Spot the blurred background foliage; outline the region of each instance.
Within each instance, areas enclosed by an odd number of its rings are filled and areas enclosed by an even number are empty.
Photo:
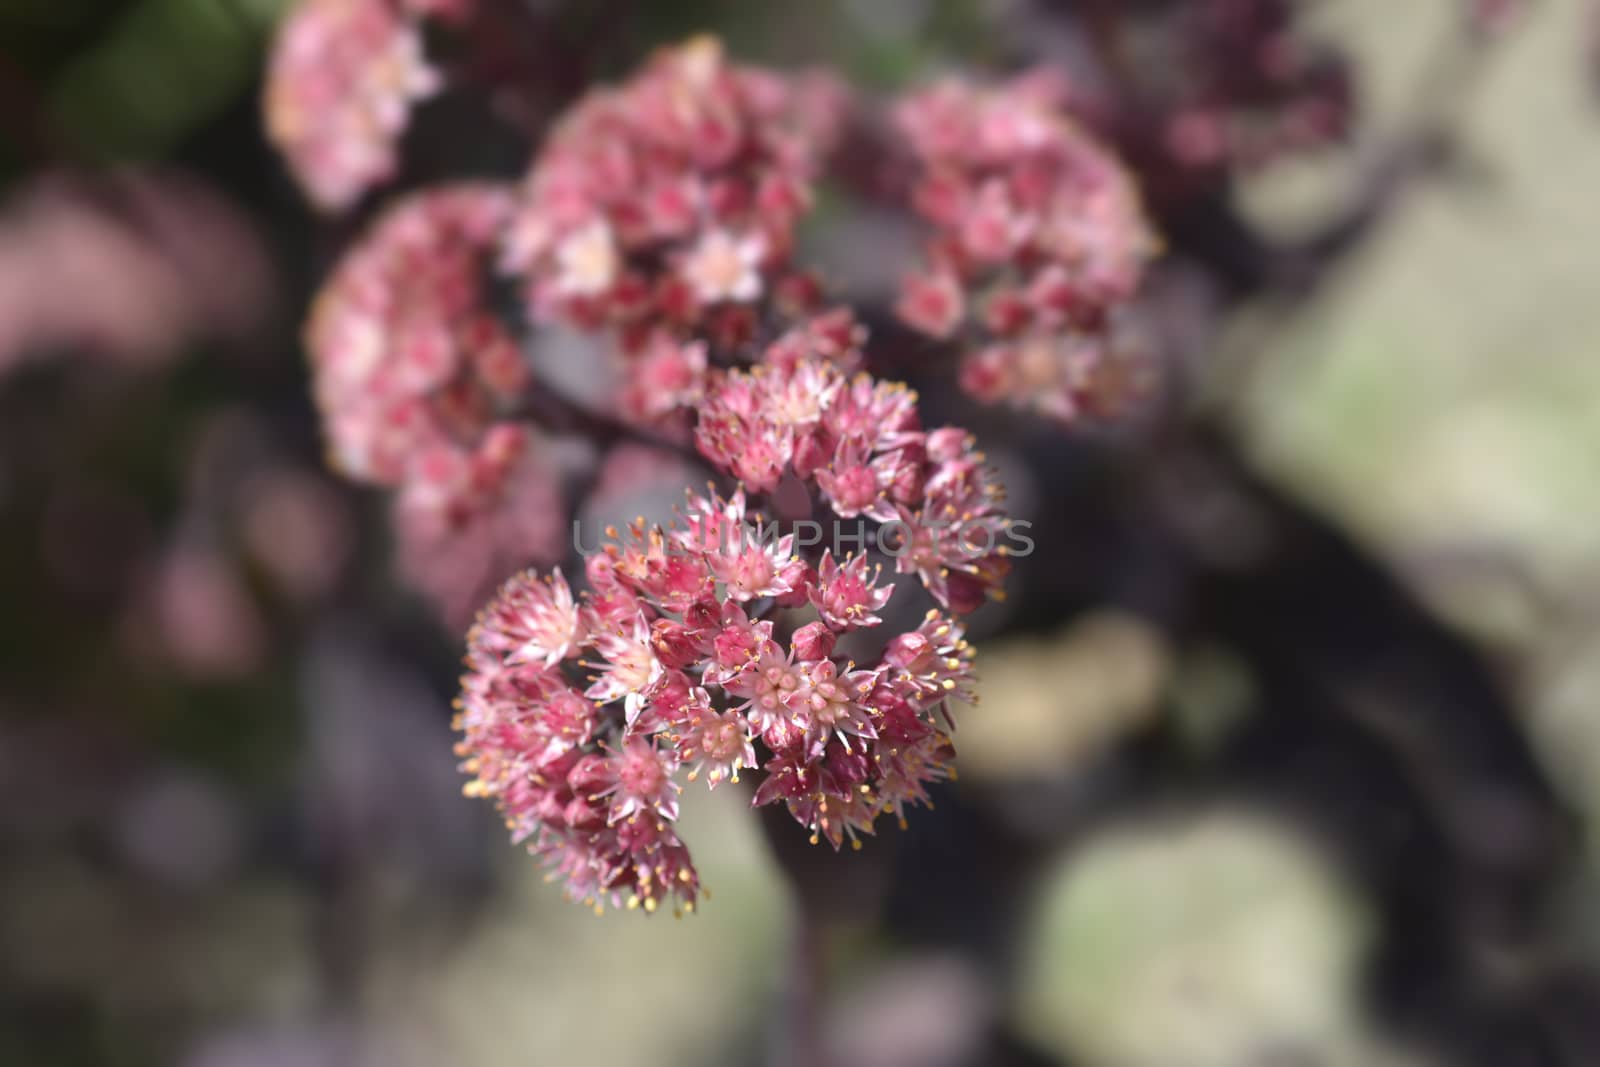
[[[259,68],[281,0],[0,0],[0,171],[12,196],[52,168],[158,163],[202,175],[243,214],[271,264],[272,292],[246,346],[183,334],[180,357],[157,369],[93,363],[32,364],[0,382],[0,956],[0,1062],[39,1066],[759,1062],[783,954],[785,890],[738,795],[696,796],[686,812],[712,902],[685,922],[592,919],[543,884],[537,866],[502,843],[488,813],[458,799],[445,714],[455,642],[390,581],[376,503],[322,476],[295,333],[307,295],[336,250],[259,140]],[[1515,693],[1532,746],[1586,827],[1600,816],[1600,240],[1600,109],[1585,76],[1586,4],[1549,0],[1501,48],[1462,129],[1451,180],[1417,190],[1317,296],[1289,313],[1252,307],[1224,322],[1204,396],[1262,471],[1342,524],[1487,651]],[[1120,1067],[1434,1063],[1435,1052],[1378,1021],[1362,985],[1383,921],[1361,887],[1307,828],[1219,789],[1088,822],[1071,849],[1050,850],[1041,890],[1027,897],[1015,987],[913,932],[840,937],[833,1030],[847,1064],[963,1063],[974,1031],[1002,1019],[1038,1060]],[[1183,648],[1135,616],[1109,610],[984,647],[984,702],[962,718],[962,784],[1002,810],[1020,837],[1074,811],[1073,796],[1113,752],[1170,719],[1189,758],[1202,761],[1252,714],[1256,682],[1228,647]],[[1008,5],[962,0],[840,0],[803,4],[688,0],[619,6],[602,1],[550,9],[552,33],[593,41],[594,76],[627,68],[654,43],[712,27],[741,55],[787,64],[824,61],[874,88],[998,60]],[[1354,56],[1369,138],[1398,122],[1430,45],[1459,14],[1451,1],[1344,0],[1313,5],[1312,23]],[[271,476],[328,499],[329,533],[310,550],[350,559],[349,571],[302,597],[263,552],[249,500]],[[1357,178],[1360,152],[1288,163],[1242,188],[1248,214],[1290,235]],[[1585,835],[1580,868],[1563,881],[1557,920],[1574,958],[1600,959],[1600,843]],[[125,611],[118,591],[150,585],[146,555],[187,560],[176,610]],[[172,612],[221,642],[148,651]],[[210,582],[217,560],[242,561],[242,579]]]
[[[43,115],[68,148],[96,161],[160,158],[203,123],[213,120],[247,93],[256,79],[264,43],[285,5],[281,0],[148,0],[126,4],[117,0],[8,0],[0,9],[0,47],[4,48],[13,93],[40,93]]]

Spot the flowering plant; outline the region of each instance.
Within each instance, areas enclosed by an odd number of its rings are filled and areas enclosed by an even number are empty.
[[[500,585],[471,630],[457,722],[468,793],[494,799],[513,832],[591,906],[694,907],[700,879],[677,828],[679,777],[714,787],[752,777],[755,805],[782,804],[815,842],[858,847],[882,814],[903,819],[952,768],[950,700],[971,697],[974,658],[960,617],[1000,594],[1014,542],[1001,488],[966,430],[924,426],[915,392],[868,374],[867,332],[850,309],[830,306],[821,279],[794,264],[797,231],[836,146],[864,108],[827,74],[786,75],[731,63],[713,39],[662,50],[626,83],[589,92],[554,123],[520,184],[461,183],[414,192],[386,211],[346,255],[318,300],[307,337],[332,463],[350,477],[395,490],[401,552],[448,613],[529,561],[558,562],[567,504],[549,439],[574,434],[601,448],[642,443],[695,460],[722,482],[689,496],[670,530],[640,520],[586,558],[581,593],[559,569],[522,571]],[[1062,419],[1100,410],[1097,366],[1111,362],[1117,309],[1133,297],[1152,246],[1131,180],[1038,78],[991,91],[947,82],[893,106],[893,152],[909,159],[915,211],[932,226],[928,266],[908,279],[900,313],[914,328],[964,345],[963,385],[980,400],[1020,402]],[[295,172],[322,207],[344,208],[389,174],[408,107],[441,83],[418,46],[421,20],[467,21],[472,4],[306,0],[285,25],[268,95],[272,129]],[[522,333],[545,325],[586,332],[606,342],[623,372],[605,410],[580,405],[534,374],[521,352]],[[918,625],[893,624],[886,561],[934,603]],[[859,524],[856,552],[803,536],[812,514]],[[455,581],[431,584],[427,558],[449,561]]]

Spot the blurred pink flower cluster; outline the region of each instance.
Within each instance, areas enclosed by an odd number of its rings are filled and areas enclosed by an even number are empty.
[[[897,310],[904,322],[935,338],[963,341],[962,385],[979,399],[1032,408],[1062,420],[1099,411],[1119,398],[1105,389],[1126,354],[1115,351],[1116,312],[1135,295],[1154,247],[1133,181],[1113,155],[1065,113],[1062,85],[1046,76],[1029,76],[990,91],[952,80],[909,95],[896,108],[895,119],[916,161],[913,207],[934,229],[924,268],[905,279]]]
[[[315,387],[334,466],[351,478],[437,498],[442,507],[462,506],[476,493],[494,489],[522,444],[520,429],[499,419],[499,408],[516,401],[531,378],[517,341],[486,305],[482,274],[510,210],[506,191],[491,185],[465,184],[414,194],[386,212],[339,266],[317,299],[306,340],[315,363]]]
[[[108,623],[114,646],[103,653],[155,674],[205,682],[235,682],[262,668],[276,641],[273,611],[306,612],[333,594],[353,550],[352,515],[324,475],[306,470],[263,420],[240,410],[216,406],[192,422],[179,397],[188,391],[163,375],[192,347],[241,371],[271,345],[275,288],[265,243],[237,204],[197,174],[168,167],[118,167],[97,172],[60,165],[17,185],[0,207],[0,379],[31,362],[55,361],[59,402],[33,416],[13,406],[6,452],[9,502],[24,517],[37,505],[40,585],[86,633]],[[154,419],[183,436],[184,476],[172,494],[141,492],[144,480],[108,477],[98,452],[122,454],[123,427]]]
[[[71,350],[130,365],[150,365],[170,358],[194,340],[243,340],[259,329],[273,297],[269,270],[260,240],[235,207],[204,182],[177,171],[126,171],[96,176],[54,173],[15,190],[0,209],[0,373],[27,360]]]
[[[506,244],[505,264],[526,278],[529,306],[535,319],[617,331],[628,352],[648,351],[661,335],[703,338],[734,349],[755,335],[762,299],[789,292],[802,297],[815,287],[805,279],[788,277],[796,223],[812,204],[812,182],[837,134],[845,104],[841,88],[825,75],[784,76],[727,62],[717,41],[703,38],[658,53],[641,72],[619,87],[591,92],[555,127],[532,169]]]
[[[484,279],[511,208],[510,192],[496,185],[464,183],[414,194],[387,211],[339,266],[318,298],[306,336],[332,464],[352,479],[400,490],[395,510],[402,571],[415,586],[431,594],[450,619],[469,618],[473,600],[529,559],[548,559],[559,553],[563,531],[562,502],[555,474],[539,453],[531,426],[509,415],[532,381],[518,341],[488,307]]]
[[[349,209],[368,189],[392,176],[398,164],[397,144],[416,102],[437,92],[443,81],[423,53],[422,17],[456,20],[468,16],[474,0],[303,0],[285,19],[272,52],[265,99],[266,128],[312,200],[325,211]]]
[[[795,535],[763,539],[759,516],[748,515],[742,492],[729,499],[691,495],[681,529],[638,527],[587,560],[590,593],[577,600],[562,575],[514,577],[488,607],[471,635],[458,721],[470,793],[494,798],[512,830],[565,879],[567,892],[600,908],[608,902],[653,910],[671,898],[692,909],[699,891],[698,873],[676,829],[680,770],[713,788],[748,769],[761,771],[755,804],[783,802],[796,820],[836,848],[871,830],[878,815],[927,801],[926,785],[947,776],[952,749],[936,719],[950,696],[967,696],[972,654],[957,623],[933,610],[918,629],[892,637],[876,665],[864,669],[833,653],[840,635],[882,623],[876,614],[891,593],[860,554],[837,563],[829,553],[815,569],[795,552]],[[771,604],[811,607],[817,618],[795,628],[763,616]]]

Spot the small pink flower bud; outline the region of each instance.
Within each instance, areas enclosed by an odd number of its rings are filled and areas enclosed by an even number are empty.
[[[796,658],[802,660],[820,660],[831,656],[836,640],[836,636],[826,623],[819,620],[805,625],[796,630],[791,644]]]

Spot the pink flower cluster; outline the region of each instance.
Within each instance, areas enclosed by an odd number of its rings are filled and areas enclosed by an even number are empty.
[[[875,666],[862,668],[834,653],[844,633],[874,626],[890,592],[860,554],[814,568],[793,553],[794,535],[763,540],[740,492],[730,499],[691,497],[681,529],[635,528],[587,561],[590,591],[578,601],[561,574],[516,576],[482,614],[472,633],[457,722],[470,795],[493,797],[513,834],[565,879],[567,892],[601,910],[606,902],[653,911],[666,902],[692,910],[700,890],[698,874],[678,831],[680,776],[715,787],[748,771],[759,779],[754,804],[784,803],[797,821],[836,848],[871,831],[877,816],[927,802],[927,785],[947,776],[952,749],[935,716],[948,716],[947,699],[969,695],[971,653],[959,624],[933,610],[918,629],[892,637]],[[817,618],[795,628],[793,616],[763,617],[782,605],[809,605]]]
[[[332,463],[350,478],[400,490],[401,538],[410,570],[419,577],[440,571],[423,563],[450,551],[449,536],[471,528],[476,544],[492,529],[490,557],[510,555],[513,568],[530,557],[547,558],[560,544],[559,499],[552,477],[529,453],[533,443],[527,427],[505,416],[529,386],[530,375],[516,339],[487,307],[483,278],[512,203],[507,191],[494,185],[465,183],[410,196],[388,211],[343,260],[317,300],[306,337]],[[531,516],[514,500],[507,515],[500,513],[512,486],[517,495],[539,503]],[[424,579],[423,587],[482,588]]]
[[[510,427],[495,427],[497,405],[518,398],[530,375],[516,340],[486,306],[482,276],[494,244],[509,214],[510,198],[499,186],[466,183],[413,195],[391,208],[341,262],[317,299],[306,337],[333,464],[351,478],[384,486],[423,485],[447,495],[471,481],[466,471],[476,453],[490,469],[501,465],[496,457],[514,450],[506,445]]]
[[[900,573],[915,573],[940,604],[963,614],[974,609],[997,590],[1010,565],[1004,540],[1010,522],[1000,510],[1004,495],[968,432],[950,427],[924,432],[913,393],[898,383],[881,383],[862,373],[848,379],[836,364],[813,358],[790,362],[786,357],[810,334],[803,328],[774,342],[762,366],[725,371],[712,383],[700,408],[694,439],[701,454],[751,492],[771,492],[787,474],[818,490],[838,519],[865,517],[879,523],[880,547],[894,556]]]
[[[640,73],[619,87],[591,91],[555,128],[530,172],[505,249],[504,264],[525,277],[533,318],[617,332],[627,352],[639,355],[642,376],[670,375],[674,394],[691,392],[704,369],[704,350],[675,348],[662,339],[696,337],[730,349],[752,336],[763,300],[807,303],[816,285],[788,267],[795,225],[811,204],[813,178],[842,118],[843,97],[835,82],[820,75],[789,77],[728,63],[715,39],[703,38],[657,53]]]
[[[786,268],[794,223],[809,203],[811,175],[840,115],[838,95],[826,79],[788,78],[726,63],[714,42],[698,41],[660,53],[641,75],[619,88],[591,92],[558,127],[522,189],[467,182],[411,196],[383,215],[343,260],[319,299],[307,337],[333,464],[353,478],[403,491],[396,509],[404,573],[457,618],[462,600],[488,591],[470,576],[510,558],[518,566],[559,552],[562,501],[525,421],[512,417],[531,381],[512,327],[489,309],[491,272],[513,268],[526,280],[533,316],[618,332],[632,359],[615,404],[634,421],[656,421],[682,412],[702,397],[712,353],[754,331],[757,312],[809,310],[820,297],[815,282]],[[855,338],[854,321],[839,313],[815,319],[807,352],[846,349]],[[725,267],[756,245],[762,253],[714,300],[709,275]],[[408,0],[405,12],[458,17],[466,12],[456,0]],[[676,221],[665,216],[669,189],[684,194]],[[469,546],[489,550],[473,567],[458,558]],[[313,20],[321,0],[311,0],[291,18]],[[593,268],[606,284],[593,288],[578,278]],[[649,221],[629,213],[654,202]],[[324,30],[348,39],[352,26]],[[538,506],[509,498],[511,487]]]
[[[663,51],[632,81],[588,94],[556,127],[520,189],[468,182],[412,196],[385,214],[342,261],[318,301],[307,336],[333,464],[353,478],[396,490],[402,568],[455,615],[497,574],[557,554],[566,501],[536,437],[538,425],[616,440],[618,426],[534,385],[513,327],[491,308],[492,272],[509,272],[521,284],[530,318],[614,336],[630,367],[615,401],[624,417],[666,423],[735,486],[731,498],[693,496],[673,531],[636,525],[589,559],[582,600],[560,576],[525,573],[502,586],[471,632],[457,720],[470,793],[495,798],[513,832],[591,904],[693,907],[699,878],[676,828],[681,778],[717,784],[751,773],[757,805],[782,802],[798,822],[837,848],[871,830],[878,816],[926,802],[928,785],[949,774],[948,698],[968,694],[973,656],[954,618],[1001,594],[1012,530],[1001,488],[965,430],[923,427],[913,392],[860,374],[865,331],[848,310],[822,311],[819,283],[790,266],[795,229],[843,110],[830,80],[783,77],[727,63],[714,41]],[[997,344],[1049,335],[1089,336],[1136,284],[1145,251],[1136,203],[1122,175],[1085,136],[1041,106],[1019,114],[1011,98],[949,88],[907,105],[902,118],[928,174],[918,204],[942,229],[934,265],[959,285],[957,317],[1010,286],[1027,320],[990,329]],[[866,643],[865,668],[837,649],[843,636],[882,627],[892,589],[866,552],[891,559],[939,604],[917,629]],[[821,518],[843,525],[860,551],[808,551],[798,529]],[[410,0],[388,10],[403,29],[418,15],[459,13],[454,0]],[[746,500],[769,497],[792,527],[778,537]],[[963,203],[936,211],[938,185]]]
[[[905,323],[934,338],[959,340],[964,347],[962,386],[981,400],[1034,408],[1065,420],[1095,407],[1102,394],[1099,375],[1121,357],[1113,350],[1117,310],[1135,295],[1154,246],[1133,181],[1111,154],[1063,112],[1059,83],[1031,76],[993,90],[950,81],[910,95],[896,107],[896,122],[916,162],[913,207],[934,229],[924,269],[906,278],[897,310]]]
[[[397,165],[396,146],[415,102],[437,91],[442,80],[423,55],[420,17],[459,19],[467,14],[471,0],[304,0],[283,21],[271,55],[265,98],[267,128],[309,197],[324,211],[349,209],[370,187],[390,177]]]

